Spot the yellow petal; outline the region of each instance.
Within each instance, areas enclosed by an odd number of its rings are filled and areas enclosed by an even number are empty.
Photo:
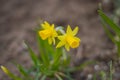
[[[76,26],[75,29],[74,29],[72,34],[73,34],[74,37],[78,32],[78,26]]]
[[[56,48],[57,48],[61,47],[65,45],[65,42],[64,41],[60,41],[57,45]]]
[[[67,34],[71,35],[72,34],[72,30],[70,26],[71,25],[68,25],[67,29],[66,33],[67,31]]]
[[[53,43],[55,46],[55,38],[52,38]]]
[[[57,37],[58,35],[58,34],[53,28],[53,37]]]
[[[54,24],[53,24],[51,26],[54,30]]]
[[[60,40],[64,40],[65,38],[64,34],[63,36],[58,36],[59,41]]]
[[[65,47],[68,52],[70,49],[70,48],[68,44],[65,44]]]
[[[47,26],[50,26],[50,24],[46,21],[43,23]]]
[[[80,38],[76,37],[73,38],[77,40],[80,42],[81,41]]]
[[[42,28],[45,29],[45,25],[43,24],[41,24]]]
[[[51,26],[50,25],[46,20],[45,22],[41,24],[42,28],[45,29],[49,29]]]
[[[48,42],[51,46],[52,42],[52,38],[48,38]]]
[[[53,35],[53,37],[57,37],[58,36],[57,32],[54,32]]]

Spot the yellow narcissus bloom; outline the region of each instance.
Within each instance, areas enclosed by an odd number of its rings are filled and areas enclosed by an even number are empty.
[[[49,23],[45,21],[42,25],[41,23],[41,25],[43,29],[44,30],[39,31],[39,33],[40,37],[44,40],[48,39],[48,43],[51,44],[53,44],[51,43],[55,44],[55,36],[56,38],[58,34],[57,33],[55,29],[54,28],[54,24],[50,25]]]
[[[69,51],[71,46],[71,48],[77,48],[78,47],[80,43],[80,39],[77,37],[74,36],[76,35],[78,31],[78,27],[77,27],[72,31],[71,27],[68,25],[67,29],[66,34],[62,35],[63,36],[58,36],[58,38],[60,41],[56,47],[57,48],[64,46],[66,46],[64,47],[68,50],[66,51]]]

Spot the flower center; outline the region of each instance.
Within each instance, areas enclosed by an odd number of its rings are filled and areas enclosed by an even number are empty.
[[[52,34],[52,30],[48,29],[44,30],[43,30],[39,32],[40,35],[43,40],[44,40],[51,36]]]
[[[73,37],[69,36],[68,35],[66,39],[67,43],[71,46],[69,47],[75,48],[79,46],[79,40],[77,40]]]

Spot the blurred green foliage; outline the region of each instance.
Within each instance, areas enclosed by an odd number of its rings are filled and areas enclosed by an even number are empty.
[[[117,47],[117,56],[120,57],[120,27],[115,23],[114,22],[114,21],[107,16],[106,16],[102,10],[98,10],[98,12],[101,18],[101,21],[103,25],[103,27],[108,36],[113,42]],[[116,34],[114,35],[113,35],[109,28],[113,29],[111,30]],[[108,26],[109,26],[109,27],[108,28]]]

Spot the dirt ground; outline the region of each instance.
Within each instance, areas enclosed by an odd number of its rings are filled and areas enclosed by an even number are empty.
[[[0,0],[0,65],[4,65],[5,66],[13,72],[18,74],[18,72],[14,65],[13,66],[13,62],[16,62],[22,64],[26,67],[29,67],[31,63],[29,60],[30,60],[29,54],[24,46],[23,41],[25,40],[29,41],[29,42],[33,49],[37,52],[36,45],[34,29],[37,25],[39,21],[47,21],[53,23],[57,25],[67,26],[69,23],[74,28],[77,24],[80,28],[78,36],[81,38],[81,44],[79,48],[71,51],[73,51],[73,58],[74,56],[73,62],[78,65],[88,60],[95,60],[100,62],[99,64],[93,65],[85,68],[84,70],[76,72],[73,76],[75,80],[91,80],[91,76],[93,76],[93,73],[100,70],[96,70],[96,65],[98,69],[102,69],[107,70],[108,66],[107,62],[109,62],[115,54],[115,48],[111,41],[110,41],[106,35],[100,22],[100,21],[99,17],[97,13],[99,0],[6,0]],[[0,70],[0,80],[11,80],[4,73]],[[120,69],[116,70],[116,74],[114,76],[115,80],[120,80],[120,70],[118,70]],[[111,6],[108,2],[108,4],[105,3],[104,7],[105,7],[106,12],[109,12],[111,10]]]

